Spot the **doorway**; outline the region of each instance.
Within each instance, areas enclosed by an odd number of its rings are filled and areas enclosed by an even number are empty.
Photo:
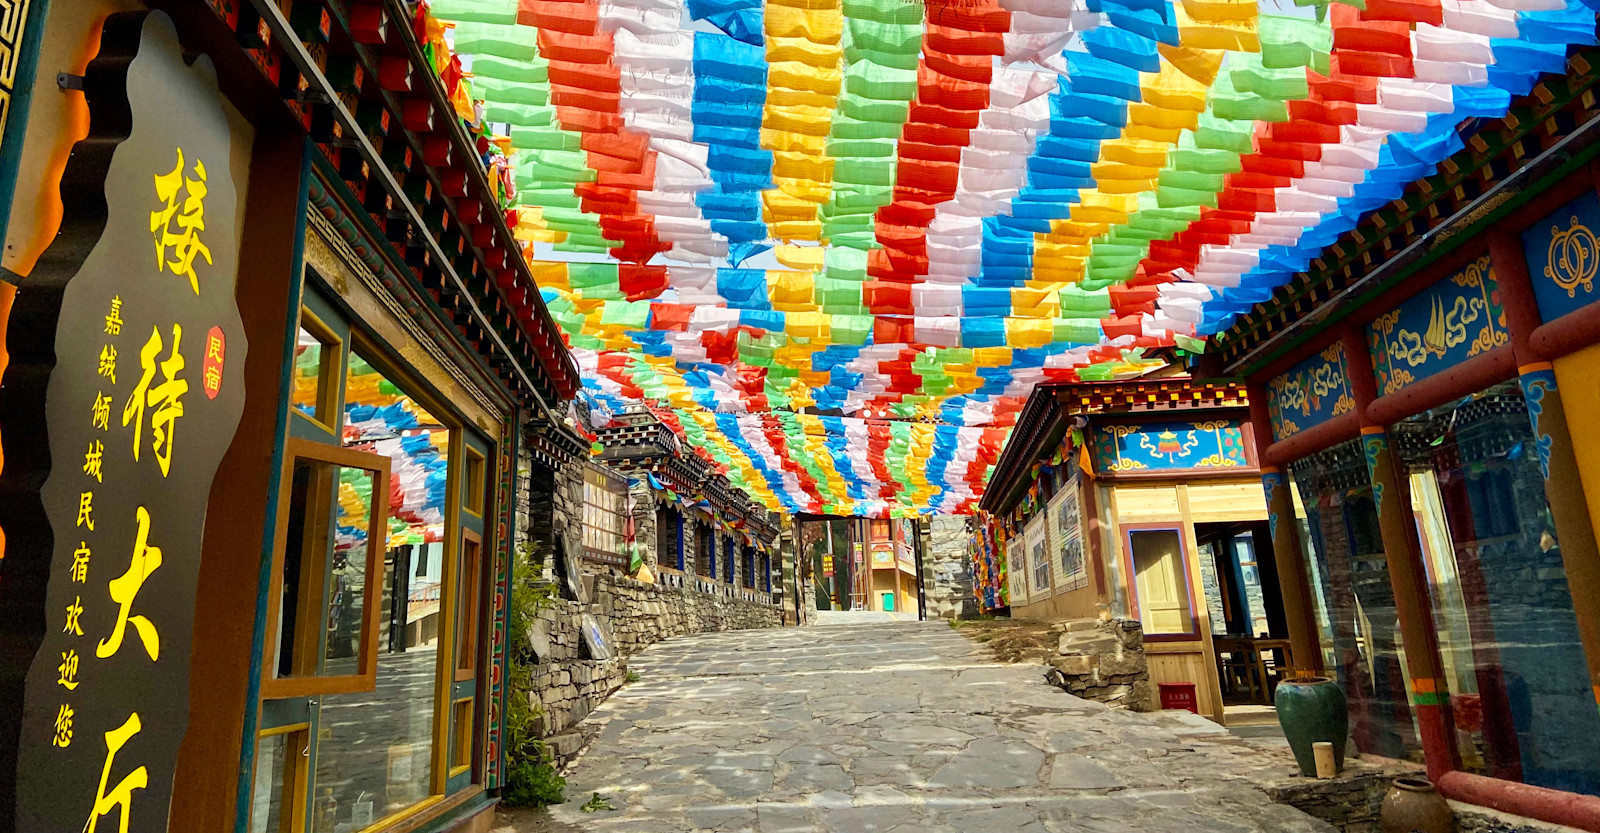
[[[1273,553],[1269,523],[1262,521],[1195,523],[1203,590],[1213,638],[1228,725],[1260,723],[1275,726],[1276,719],[1271,707],[1275,687],[1292,665],[1286,623]]]

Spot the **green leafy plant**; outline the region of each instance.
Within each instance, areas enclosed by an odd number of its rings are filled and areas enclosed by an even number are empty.
[[[528,643],[528,634],[541,613],[553,607],[560,598],[556,585],[535,578],[531,568],[533,551],[530,542],[521,547],[521,562],[513,577],[509,608],[508,694],[506,701],[504,738],[508,757],[508,766],[502,801],[511,806],[542,806],[564,802],[565,779],[556,771],[552,752],[541,738],[544,714],[542,707],[530,694],[534,688],[533,666],[538,663]]]
[[[590,799],[583,804],[580,808],[582,812],[589,813],[605,811],[613,811],[616,809],[610,802],[605,799],[596,791]]]
[[[641,678],[638,672],[630,670],[627,674],[625,680],[629,683],[638,682]]]

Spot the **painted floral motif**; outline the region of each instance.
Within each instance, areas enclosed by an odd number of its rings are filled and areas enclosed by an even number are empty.
[[[1536,450],[1539,456],[1542,475],[1548,480],[1550,475],[1549,468],[1553,444],[1553,438],[1542,428],[1541,419],[1546,395],[1557,390],[1556,380],[1552,370],[1546,368],[1523,373],[1518,379],[1524,394],[1525,403],[1532,421],[1536,437]]]
[[[1392,394],[1413,383],[1509,342],[1505,314],[1487,254],[1375,319],[1367,328],[1367,339],[1379,393]]]
[[[1378,432],[1364,435],[1362,443],[1363,450],[1372,487],[1377,511],[1381,517],[1383,510],[1384,486],[1377,474],[1377,469],[1381,455],[1388,450],[1388,439],[1385,433]]]
[[[1266,502],[1269,512],[1269,530],[1272,537],[1276,540],[1279,519],[1274,507],[1274,502],[1276,491],[1283,482],[1283,476],[1277,472],[1264,472],[1262,478]]]
[[[1097,447],[1099,468],[1103,471],[1114,472],[1147,469],[1223,468],[1247,465],[1242,433],[1237,423],[1228,419],[1188,423],[1170,423],[1143,425],[1115,425],[1103,427]]]
[[[1349,387],[1342,344],[1336,343],[1268,382],[1269,410],[1276,439],[1283,439],[1321,422],[1354,410],[1355,402]]]
[[[1558,224],[1551,227],[1551,236],[1547,252],[1548,261],[1543,274],[1566,292],[1569,298],[1575,297],[1579,286],[1586,293],[1593,291],[1593,283],[1600,260],[1600,243],[1594,232],[1574,214],[1569,217],[1568,227],[1562,230]]]

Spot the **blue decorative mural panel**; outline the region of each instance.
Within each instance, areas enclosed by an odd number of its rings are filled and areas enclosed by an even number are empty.
[[[1230,420],[1154,423],[1135,425],[1104,425],[1096,430],[1097,467],[1100,471],[1115,472],[1146,470],[1231,468],[1249,465],[1242,431],[1238,422]]]
[[[1537,304],[1544,321],[1551,321],[1600,299],[1595,280],[1600,261],[1600,240],[1596,236],[1600,226],[1600,198],[1593,193],[1588,193],[1541,220],[1523,232],[1522,239]]]
[[[1439,281],[1373,321],[1365,328],[1379,395],[1394,393],[1417,381],[1425,379],[1480,354],[1509,343],[1505,314],[1497,285],[1486,253],[1455,273]]]
[[[1274,438],[1281,441],[1322,422],[1354,410],[1355,402],[1350,388],[1342,343],[1334,343],[1319,353],[1301,362],[1267,383],[1268,405]]]

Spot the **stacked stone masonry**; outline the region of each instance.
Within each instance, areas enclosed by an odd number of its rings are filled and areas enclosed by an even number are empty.
[[[936,516],[928,522],[924,545],[924,556],[922,568],[928,618],[963,619],[976,618],[978,612],[973,594],[967,549],[971,534],[966,517]]]
[[[613,652],[612,659],[590,660],[579,629],[584,606],[574,601],[561,601],[541,615],[542,628],[549,641],[548,654],[534,670],[534,690],[526,694],[544,710],[544,735],[560,767],[568,763],[589,741],[581,723],[590,712],[626,682],[628,657],[649,645],[668,638],[702,632],[774,627],[782,625],[782,612],[776,607],[691,589],[644,583],[623,576],[601,575],[590,577],[592,604],[586,609],[610,628]]]
[[[1059,632],[1058,655],[1049,659],[1050,670],[1045,673],[1049,682],[1079,697],[1134,711],[1148,711],[1154,708],[1153,688],[1150,684],[1140,622],[1127,620],[1077,619],[1051,626]]]

